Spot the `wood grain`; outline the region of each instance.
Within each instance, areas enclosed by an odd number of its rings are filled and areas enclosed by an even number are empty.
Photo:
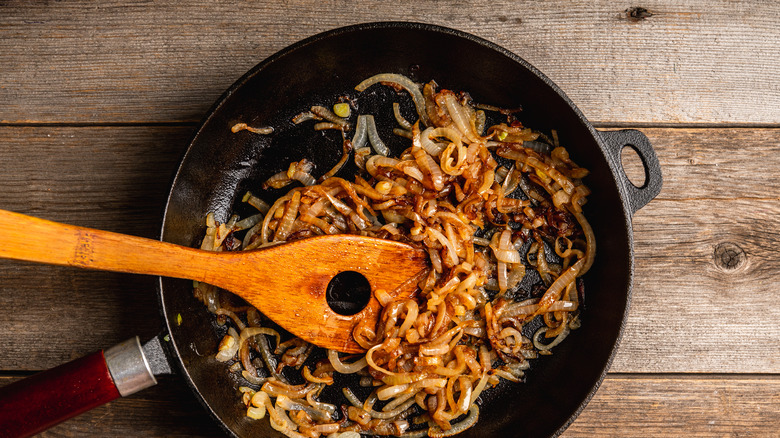
[[[0,208],[60,222],[153,238],[158,238],[166,198],[180,159],[195,128],[189,127],[45,127],[0,127],[0,188]]]
[[[612,370],[624,372],[780,372],[780,331],[776,323],[780,315],[775,292],[780,259],[776,250],[780,220],[780,201],[732,200],[689,200],[678,202],[657,200],[635,217],[636,279],[625,337]],[[742,251],[736,260],[724,259],[718,250],[723,245],[732,245]]]
[[[2,261],[0,266],[0,324],[7,335],[0,338],[0,369],[11,371],[40,370],[50,368],[100,349],[107,348],[135,335],[146,341],[164,329],[156,292],[157,282],[155,278],[123,274],[84,271],[73,268],[37,265],[29,263]]]
[[[586,408],[562,436],[566,438],[604,436],[637,437],[660,436],[709,438],[715,436],[778,437],[777,425],[780,421],[780,380],[750,377],[696,376],[682,376],[674,377],[609,375]],[[120,399],[75,418],[39,435],[43,437],[94,436],[98,430],[102,436],[120,436],[217,437],[224,436],[211,419],[195,401],[182,382],[173,376],[161,380],[159,385],[127,398]],[[0,377],[0,386],[17,378]]]
[[[653,0],[640,4],[652,14],[641,20],[630,19],[626,11],[629,4],[604,0],[594,1],[523,2],[470,0],[445,8],[437,0],[404,0],[392,3],[290,0],[282,2],[235,3],[203,1],[197,2],[86,2],[0,2],[0,123],[120,123],[197,121],[217,97],[250,67],[289,44],[322,31],[359,22],[397,20],[428,22],[467,31],[504,46],[529,61],[556,82],[592,121],[604,124],[669,124],[674,123],[767,125],[780,123],[780,83],[775,79],[780,63],[777,41],[780,36],[780,3],[763,0],[744,0],[728,2]]]
[[[716,436],[773,437],[780,436],[777,426],[780,422],[780,380],[748,377],[733,378],[688,376],[678,377],[642,376],[621,376],[608,377],[584,411],[562,436],[566,438],[599,436],[640,437],[662,436],[707,438]]]
[[[615,372],[707,372],[780,373],[780,332],[774,273],[780,269],[780,257],[775,250],[780,209],[775,180],[763,178],[753,167],[780,168],[778,129],[654,129],[643,129],[656,148],[664,174],[664,188],[659,197],[637,213],[634,219],[637,263],[632,305],[624,338],[612,368]],[[0,206],[65,222],[152,237],[156,234],[168,181],[190,127],[5,127],[0,132],[0,178]],[[122,340],[137,333],[151,338],[161,326],[157,316],[154,281],[150,278],[0,261],[0,320],[7,321],[14,336],[0,338],[0,370],[35,370],[49,367]],[[731,266],[715,255],[729,242],[741,248],[745,255],[734,258]],[[31,187],[24,184],[27,178],[36,182]],[[55,319],[57,324],[41,323]]]

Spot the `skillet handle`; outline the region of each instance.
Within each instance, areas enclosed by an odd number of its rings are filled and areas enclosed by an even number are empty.
[[[120,397],[129,395],[157,383],[137,336],[104,351],[99,351],[0,388],[0,437],[28,437],[43,431],[61,422]]]
[[[632,215],[656,197],[661,191],[663,179],[659,161],[649,140],[642,132],[632,129],[613,131],[599,131],[606,147],[606,151],[615,168],[620,169],[619,176],[628,196],[627,203]],[[631,147],[640,158],[645,171],[645,180],[642,186],[638,187],[631,182],[626,175],[622,165],[621,154],[624,147]]]

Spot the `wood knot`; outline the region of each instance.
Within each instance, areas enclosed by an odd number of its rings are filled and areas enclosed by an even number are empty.
[[[714,263],[720,268],[726,271],[736,270],[745,264],[747,257],[745,252],[741,247],[734,243],[730,242],[724,242],[717,245],[714,250]]]
[[[641,7],[632,7],[625,10],[626,17],[631,21],[638,22],[653,16],[654,14],[645,8]]]

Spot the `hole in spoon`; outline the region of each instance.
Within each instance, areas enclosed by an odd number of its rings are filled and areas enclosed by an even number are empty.
[[[362,274],[352,271],[345,271],[338,274],[329,282],[326,293],[326,299],[328,304],[333,311],[341,315],[349,316],[358,313],[368,304],[371,294],[371,288],[369,282]]]

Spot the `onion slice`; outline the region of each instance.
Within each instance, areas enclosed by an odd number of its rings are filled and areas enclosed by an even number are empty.
[[[328,359],[330,363],[336,371],[342,374],[352,374],[357,372],[366,367],[368,363],[365,356],[359,360],[355,362],[348,364],[343,363],[338,356],[338,353],[334,350],[328,350],[327,355]]]
[[[420,119],[427,127],[432,125],[429,119],[426,111],[425,100],[420,89],[420,86],[412,81],[407,77],[399,74],[385,73],[372,76],[366,79],[357,85],[355,89],[360,92],[364,91],[372,85],[379,83],[390,83],[398,86],[410,93]]]
[[[369,141],[375,151],[379,154],[383,156],[389,156],[389,149],[381,139],[378,133],[373,114],[363,116]]]

